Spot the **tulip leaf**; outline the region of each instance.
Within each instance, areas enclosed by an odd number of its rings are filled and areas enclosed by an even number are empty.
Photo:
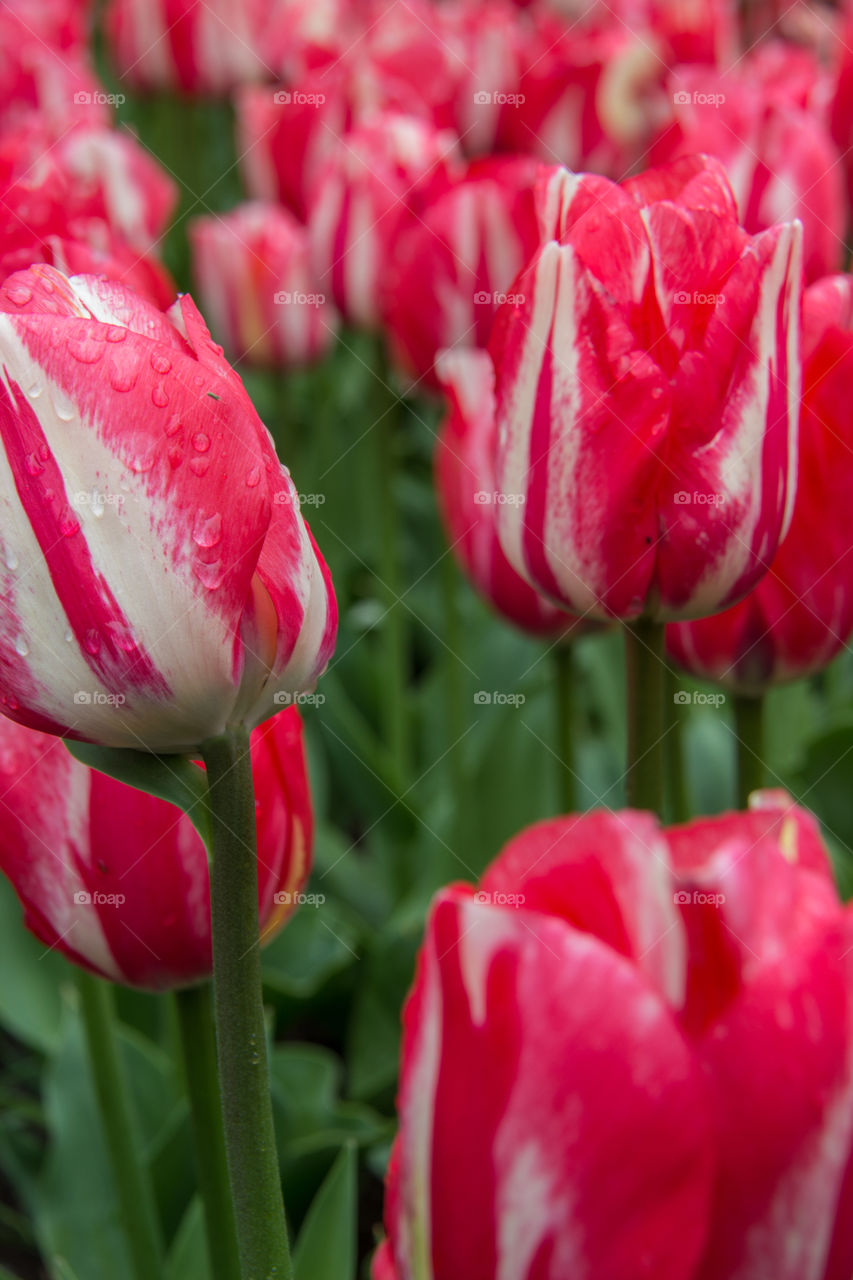
[[[126,748],[111,748],[65,739],[65,745],[74,758],[91,768],[131,787],[157,797],[181,809],[194,825],[208,849],[210,848],[209,815],[207,804],[207,783],[204,771],[184,755],[157,755]]]
[[[343,1148],[312,1203],[304,1220],[294,1251],[294,1280],[355,1280],[357,1261],[357,1164],[354,1144],[348,1143]]]

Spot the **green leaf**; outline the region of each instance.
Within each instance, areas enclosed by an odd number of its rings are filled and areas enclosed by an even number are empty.
[[[200,1197],[195,1196],[187,1209],[167,1259],[164,1280],[209,1280],[210,1276],[205,1230],[203,1205]]]
[[[70,978],[70,971],[63,957],[45,947],[23,926],[21,906],[9,882],[0,876],[0,972],[10,977],[0,984],[0,1023],[21,1041],[42,1052],[51,1052],[58,1044],[61,1010],[60,984]]]
[[[294,1250],[294,1280],[355,1280],[357,1259],[357,1164],[354,1144],[346,1144],[312,1203],[304,1222]]]
[[[156,755],[127,748],[109,748],[87,743],[64,740],[66,748],[80,762],[118,781],[173,804],[187,814],[208,848],[210,844],[206,775],[187,755]]]

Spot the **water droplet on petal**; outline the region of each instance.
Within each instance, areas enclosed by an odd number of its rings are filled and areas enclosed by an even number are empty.
[[[41,460],[45,462],[50,458],[50,451],[47,444],[43,443],[39,448],[38,453]]]
[[[15,651],[19,656],[24,657],[28,655],[29,651],[29,644],[24,636],[19,636],[16,641],[15,646]]]
[[[210,447],[210,437],[202,431],[193,436],[192,443],[195,450],[200,453],[204,453],[208,451]]]
[[[18,556],[12,548],[7,547],[5,552],[4,559],[6,567],[9,571],[15,571],[18,567],[19,563]]]
[[[183,458],[183,452],[180,446],[175,446],[170,448],[167,455],[170,466],[173,470],[179,466]]]
[[[209,469],[210,463],[208,458],[204,457],[192,458],[189,465],[194,474],[200,477],[204,476]]]
[[[172,417],[164,429],[167,437],[173,437],[181,431],[182,427],[181,417],[177,416]]]
[[[18,702],[14,696],[10,695],[3,700],[11,712],[16,711],[19,707]]]
[[[261,468],[256,466],[250,470],[246,478],[246,486],[250,488],[257,487],[260,481],[261,475]]]
[[[27,457],[25,463],[29,475],[34,477],[44,472],[44,466],[35,453],[30,453]]]
[[[220,587],[225,576],[225,571],[221,558],[212,564],[198,563],[193,567],[195,575],[206,589],[214,590]]]
[[[127,330],[119,326],[109,326],[104,335],[107,342],[114,343],[118,343],[124,341],[127,336]]]
[[[51,395],[51,399],[57,416],[61,421],[70,422],[75,418],[77,412],[76,407],[72,400],[59,388],[53,388]]]
[[[93,491],[92,496],[91,510],[94,517],[98,519],[103,517],[105,509],[104,495]]]
[[[201,547],[208,548],[216,546],[222,540],[222,518],[218,512],[207,517],[203,512],[199,512],[194,527],[192,537],[196,544]]]
[[[69,628],[66,628],[64,635],[64,639],[66,643],[72,643],[74,639],[73,631]]]
[[[31,289],[23,283],[6,286],[5,292],[8,299],[16,305],[23,306],[32,300],[33,294]]]
[[[116,622],[111,622],[107,624],[110,635],[117,647],[123,652],[128,653],[135,651],[138,646],[129,627],[122,623]]]
[[[103,349],[93,337],[88,337],[71,340],[67,345],[67,350],[73,358],[84,364],[94,364],[103,357]]]
[[[84,640],[84,646],[86,650],[90,655],[95,656],[100,652],[102,641],[100,634],[96,630],[92,629],[87,631]]]
[[[151,365],[155,372],[162,374],[168,373],[172,367],[172,363],[170,359],[161,353],[153,353],[150,358]]]
[[[111,368],[109,377],[110,383],[113,389],[120,392],[127,392],[133,389],[136,383],[138,374],[134,363],[123,363],[120,367],[115,365]]]
[[[80,523],[76,516],[67,504],[62,510],[59,517],[59,531],[62,536],[67,537],[72,536],[78,532],[80,528]]]
[[[36,399],[40,397],[44,390],[44,383],[36,381],[31,384],[27,390],[27,395],[32,399]]]
[[[151,395],[151,399],[154,405],[161,408],[166,407],[169,402],[169,397],[162,383],[153,388]]]

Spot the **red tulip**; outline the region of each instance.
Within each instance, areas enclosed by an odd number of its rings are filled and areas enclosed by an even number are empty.
[[[299,511],[297,494],[236,374],[212,341],[191,299],[184,295],[166,315],[119,284],[84,276],[68,279],[51,267],[38,266],[10,277],[0,291],[0,496],[5,512],[0,544],[0,688],[4,713],[31,727],[112,746],[133,746],[152,751],[189,751],[233,725],[252,727],[275,712],[280,697],[312,686],[335,645],[336,609],[329,575]]]
[[[205,94],[223,94],[246,82],[275,78],[277,71],[267,61],[268,26],[275,7],[264,0],[110,0],[105,23],[118,76],[141,89],[176,89]]]
[[[80,5],[48,4],[27,0],[27,3],[4,3],[0,8],[0,130],[11,131],[20,126],[34,111],[38,111],[58,136],[67,129],[70,119],[78,117],[90,123],[108,123],[114,102],[96,79],[86,47]]]
[[[390,1167],[386,1211],[389,1240],[374,1269],[375,1280],[559,1280],[582,1275],[602,1280],[844,1280],[853,1266],[853,1240],[846,1226],[853,1203],[847,1172],[853,1132],[853,920],[839,901],[815,822],[781,795],[763,794],[752,813],[727,815],[664,831],[649,814],[602,812],[539,823],[514,839],[484,876],[478,894],[460,885],[441,891],[434,904],[404,1020],[399,1136]]]
[[[680,67],[669,80],[676,119],[655,151],[659,159],[702,152],[721,159],[732,186],[744,228],[754,234],[778,223],[799,217],[804,227],[804,269],[808,282],[841,268],[844,258],[845,207],[843,173],[839,153],[813,100],[820,95],[822,74],[813,56],[790,46],[766,45],[723,76],[716,68]]]
[[[308,219],[315,268],[323,292],[330,293],[346,318],[365,327],[379,323],[381,292],[388,246],[405,214],[417,206],[418,197],[430,186],[438,186],[453,172],[457,159],[457,137],[448,131],[438,131],[414,118],[388,113],[374,116],[373,123],[356,127],[343,137],[318,174],[315,196]]]
[[[836,275],[808,288],[804,302],[804,379],[799,445],[798,488],[791,527],[765,576],[743,601],[722,613],[695,622],[675,624],[667,629],[667,647],[676,660],[689,670],[746,694],[758,694],[772,684],[805,676],[826,666],[845,646],[853,628],[853,509],[849,498],[853,481],[853,430],[846,402],[853,380],[853,277]]]
[[[204,845],[188,817],[170,804],[100,774],[75,760],[56,739],[0,718],[0,869],[9,877],[23,905],[27,927],[48,947],[60,949],[70,960],[115,982],[163,990],[210,977],[212,965],[208,863]],[[310,870],[313,819],[299,711],[293,706],[252,733],[251,750],[256,793],[261,941],[270,942],[291,912]]]
[[[795,490],[800,380],[800,227],[795,222],[750,237],[739,227],[730,188],[717,161],[695,157],[615,185],[601,178],[555,170],[542,196],[543,247],[512,287],[518,300],[498,312],[490,346],[497,373],[498,490],[521,500],[499,507],[498,532],[509,562],[540,591],[574,611],[602,617],[676,619],[713,613],[743,596],[765,572],[789,523]]]
[[[496,513],[500,495],[495,488],[493,459],[495,440],[494,370],[486,351],[443,352],[438,362],[438,372],[448,397],[448,412],[439,433],[434,458],[437,493],[449,545],[478,591],[502,616],[529,634],[555,637],[582,630],[584,624],[543,598],[513,569],[500,548],[496,527]]]
[[[511,289],[514,280],[540,243],[532,190],[538,166],[532,158],[498,157],[471,166],[462,179],[452,184],[404,221],[393,244],[385,274],[384,324],[388,328],[393,357],[408,374],[435,387],[434,360],[440,348],[486,346],[497,308]]]
[[[237,207],[226,214],[211,215],[195,220],[189,227],[195,277],[204,311],[230,355],[252,364],[278,366],[304,365],[327,352],[337,329],[337,314],[318,289],[310,265],[307,232],[286,210],[254,201]]]

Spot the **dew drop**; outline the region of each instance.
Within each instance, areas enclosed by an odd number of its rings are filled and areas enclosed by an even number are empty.
[[[117,647],[123,652],[128,653],[135,651],[138,646],[129,627],[122,623],[116,622],[112,622],[108,624],[108,630],[112,639]]]
[[[91,629],[85,633],[84,646],[86,650],[90,655],[95,656],[100,652],[102,642],[100,634],[95,629]]]
[[[15,697],[11,695],[4,699],[4,700],[10,711],[14,712],[19,708],[19,704]]]
[[[102,358],[103,348],[91,337],[70,341],[67,347],[69,354],[78,361],[85,364],[93,364]]]
[[[135,386],[137,379],[137,371],[134,365],[127,364],[122,367],[112,366],[109,377],[110,383],[113,389],[120,392],[129,392]]]
[[[73,631],[69,628],[66,628],[64,635],[64,639],[66,643],[72,643],[74,639]]]
[[[183,452],[180,446],[175,446],[168,450],[167,457],[171,468],[174,470],[180,465],[183,458]]]
[[[192,443],[195,450],[200,453],[206,453],[210,447],[210,437],[202,431],[193,436]]]
[[[151,399],[153,404],[157,407],[162,408],[167,406],[169,402],[169,397],[162,383],[158,385],[151,391]]]
[[[38,455],[42,462],[46,462],[50,456],[50,451],[48,445],[43,443],[39,448]]]
[[[5,550],[4,560],[6,567],[9,571],[14,571],[18,568],[19,562],[18,557],[14,550],[10,547]]]
[[[54,388],[51,395],[52,402],[57,416],[61,421],[68,422],[72,421],[76,415],[76,407],[69,397],[58,388]]]
[[[256,466],[250,470],[246,478],[246,486],[250,488],[257,487],[260,481],[261,475],[261,468]]]
[[[71,510],[70,506],[66,505],[61,511],[58,522],[60,534],[64,537],[68,537],[72,536],[78,532],[80,528],[80,522]]]
[[[200,547],[207,548],[216,546],[222,539],[222,518],[218,512],[206,517],[203,512],[199,512],[195,522],[192,536],[195,543]]]
[[[210,464],[209,459],[205,457],[192,458],[189,465],[195,475],[202,477],[208,472]]]
[[[153,353],[150,358],[151,365],[155,372],[162,374],[166,374],[172,369],[172,363],[170,359],[161,353]]]
[[[27,456],[25,464],[28,474],[34,477],[43,473],[45,469],[43,464],[35,453],[31,453]]]
[[[182,430],[182,423],[180,417],[176,415],[170,419],[164,430],[167,437],[172,438]]]
[[[33,294],[31,289],[26,285],[21,283],[8,286],[5,291],[7,298],[16,305],[23,306],[32,300]]]
[[[127,330],[119,326],[109,326],[104,335],[107,342],[113,343],[117,343],[125,341],[127,334]]]
[[[55,492],[52,488],[48,487],[41,493],[42,500],[47,503],[52,503],[56,496]]]
[[[225,571],[221,559],[212,564],[198,563],[194,565],[194,573],[204,587],[210,590],[217,590],[221,585],[225,576]]]
[[[27,391],[27,395],[32,399],[36,399],[40,397],[44,390],[44,384],[37,381],[31,384]]]
[[[100,520],[103,516],[105,511],[104,495],[97,492],[93,492],[91,506],[93,517]]]
[[[15,652],[22,657],[26,657],[29,653],[29,644],[24,636],[19,636],[15,644]]]

